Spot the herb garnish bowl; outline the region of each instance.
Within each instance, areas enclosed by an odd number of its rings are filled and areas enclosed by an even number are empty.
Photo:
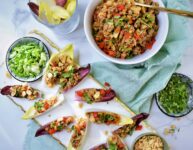
[[[161,91],[155,94],[156,104],[157,104],[159,109],[165,114],[168,116],[173,117],[181,117],[186,115],[190,113],[193,109],[193,82],[188,76],[178,73],[174,73],[172,76],[172,78],[177,77],[181,79],[182,83],[185,83],[187,86],[187,102],[185,107],[184,105],[185,109],[184,107],[183,111],[176,113],[170,113],[164,108],[162,103],[160,101],[160,95]],[[183,91],[181,90],[179,91],[175,91],[175,93],[176,95],[180,93],[180,91]],[[179,107],[177,102],[176,103],[176,109],[180,108]],[[168,105],[172,105],[171,103]],[[181,104],[183,103],[182,101]],[[177,99],[175,100],[177,101]],[[182,94],[183,96],[183,93]],[[182,97],[181,98],[182,100]]]
[[[17,80],[23,82],[32,82],[37,80],[42,77],[44,68],[46,67],[46,64],[50,57],[49,51],[45,44],[40,40],[36,38],[32,37],[22,37],[14,42],[9,48],[6,55],[6,66],[8,71],[11,75],[13,77]]]

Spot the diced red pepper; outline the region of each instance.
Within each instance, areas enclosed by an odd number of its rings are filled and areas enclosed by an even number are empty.
[[[76,95],[80,97],[83,97],[84,92],[82,91],[76,91]]]
[[[102,90],[101,88],[100,93],[103,97],[104,96],[106,92],[103,88]]]
[[[138,35],[135,31],[134,36],[134,37],[137,41],[138,40],[141,38],[140,35]]]
[[[124,35],[124,39],[126,40],[130,39],[131,36],[129,32],[125,32]]]
[[[103,42],[99,42],[98,44],[99,48],[103,49],[105,47],[105,43]]]
[[[154,39],[152,39],[152,41],[148,43],[147,43],[145,47],[148,49],[151,49],[156,40]]]
[[[98,113],[96,112],[93,113],[94,118],[97,118],[98,117]]]
[[[111,50],[110,50],[107,52],[109,56],[114,57],[116,56],[116,52]]]
[[[110,84],[107,82],[106,82],[103,84],[107,87],[110,87]]]
[[[117,13],[113,15],[119,17],[122,15],[118,13]]]
[[[45,101],[44,107],[46,110],[49,109],[49,104],[46,102]]]
[[[125,8],[126,7],[122,4],[118,4],[120,5],[117,5],[117,9],[120,11],[124,10]]]
[[[142,125],[138,125],[135,129],[137,131],[138,131],[142,130],[143,126]]]
[[[48,132],[49,134],[53,134],[57,131],[53,129],[49,129]]]

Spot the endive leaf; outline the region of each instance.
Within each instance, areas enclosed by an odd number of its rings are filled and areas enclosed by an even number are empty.
[[[45,70],[47,71],[50,63],[53,61],[57,60],[61,54],[62,55],[65,57],[68,56],[73,59],[74,57],[74,48],[72,44],[69,44],[65,46],[60,52],[53,54],[52,55],[49,61],[48,62]]]
[[[29,119],[33,118],[36,114],[37,116],[37,112],[34,106],[31,106],[25,113],[22,117],[22,119],[26,120]]]
[[[52,106],[44,112],[42,113],[37,112],[34,106],[34,105],[29,108],[22,117],[22,119],[27,120],[27,119],[31,119],[41,115],[49,111],[50,111],[60,105],[64,100],[64,96],[61,94],[57,96],[57,102]]]
[[[79,146],[77,148],[73,147],[71,140],[73,139],[73,134],[75,134],[76,130],[75,132],[76,128],[74,127],[74,130],[71,137],[69,144],[67,148],[67,150],[80,150],[82,145],[82,143],[83,143],[87,133],[88,125],[88,120],[84,118],[80,118],[77,122],[78,123],[74,126],[80,126],[79,125],[83,123],[81,122],[85,122],[86,123],[86,127],[84,128],[86,128],[84,132],[82,130],[81,134],[84,134],[81,138]]]
[[[72,15],[74,12],[76,8],[76,0],[67,0],[70,2],[66,4],[66,8],[68,12]]]
[[[121,116],[121,120],[119,124],[117,125],[121,125],[122,127],[122,125],[131,124],[133,123],[133,120],[131,118],[121,115],[119,116]]]

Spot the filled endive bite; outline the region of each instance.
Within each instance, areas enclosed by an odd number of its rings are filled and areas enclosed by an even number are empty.
[[[98,110],[99,111],[95,111],[87,112],[86,115],[88,117],[89,121],[95,123],[100,124],[104,124],[111,125],[109,124],[118,125],[132,124],[133,122],[133,120],[131,118],[118,114],[111,112],[104,111]]]
[[[88,122],[87,119],[83,118],[81,118],[76,122],[78,123],[74,125],[73,132],[68,146],[67,150],[77,150],[81,149],[82,143],[84,142],[84,138],[85,138],[88,126]]]
[[[132,134],[132,133],[134,130],[140,123],[141,122],[146,119],[148,118],[149,114],[145,113],[140,113],[142,114],[139,114],[133,117],[132,120],[133,118],[133,123],[131,124],[127,124],[119,128],[114,131],[113,132],[114,135],[117,135],[122,138],[125,138],[127,135]]]
[[[29,119],[34,118],[43,114],[46,112],[47,112],[53,109],[61,104],[64,100],[64,97],[61,93],[60,95],[54,96],[49,99],[41,100],[40,100],[34,103],[34,105],[29,108],[22,117],[22,119]]]
[[[109,148],[107,149],[112,150],[128,150],[127,146],[122,140],[119,136],[115,135],[113,135],[109,137],[108,140],[108,146]]]
[[[68,128],[69,125],[74,122],[74,117],[70,116],[64,116],[66,117],[62,117],[55,120],[39,128],[36,133],[35,136],[36,137],[43,135],[49,134],[53,134],[57,132],[59,132],[63,130]]]
[[[112,100],[116,95],[114,90],[110,89],[102,89],[90,88],[86,88],[88,89],[84,89],[76,91],[76,94],[80,99],[77,100],[83,101],[89,104],[100,102],[103,102]]]
[[[61,85],[60,86],[61,91],[67,91],[67,90],[72,88],[78,84],[81,80],[85,78],[90,71],[90,65],[89,65],[86,67],[80,67],[76,64],[73,61],[73,45],[69,44],[60,52],[56,54],[52,55],[52,56],[47,66],[47,68],[45,74],[45,81],[48,87],[52,87],[56,85],[57,84]]]
[[[102,144],[101,144],[93,147],[88,150],[108,150],[108,144],[106,143]]]
[[[41,95],[39,90],[33,88],[28,85],[13,85],[11,86],[5,86],[5,87],[1,89],[1,94],[4,95],[8,95],[13,97],[24,98],[31,100],[33,100],[39,98],[40,96]]]

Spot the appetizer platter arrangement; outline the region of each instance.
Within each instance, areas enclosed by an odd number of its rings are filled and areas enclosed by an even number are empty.
[[[34,82],[24,83],[19,82],[14,79],[8,79],[7,82],[9,85],[2,88],[0,94],[9,96],[18,106],[20,106],[25,113],[21,116],[23,120],[32,119],[36,120],[41,126],[34,135],[34,138],[38,138],[39,136],[50,135],[54,137],[61,144],[68,149],[95,149],[104,144],[106,148],[119,146],[123,144],[123,149],[127,149],[139,135],[146,133],[155,133],[155,130],[145,123],[140,123],[149,116],[149,114],[143,113],[136,115],[129,109],[122,105],[116,96],[116,91],[113,90],[108,83],[104,83],[104,86],[99,84],[98,82],[89,75],[90,69],[90,65],[79,67],[73,60],[73,45],[69,44],[64,49],[59,52],[53,49],[51,57],[47,64],[42,78]]]
[[[5,59],[6,65],[5,71],[14,78],[5,78],[7,86],[1,87],[0,93],[8,97],[25,112],[21,117],[24,121],[31,119],[35,120],[41,127],[34,134],[34,138],[38,138],[42,136],[50,135],[68,150],[127,150],[131,149],[136,150],[165,150],[169,149],[167,142],[150,126],[144,121],[148,118],[149,114],[145,113],[136,114],[125,104],[119,98],[119,96],[109,83],[105,82],[102,85],[92,77],[90,63],[82,66],[76,63],[74,56],[74,44],[67,44],[64,48],[60,49],[44,35],[36,30],[36,36],[26,36],[15,41],[9,48]],[[137,64],[143,62],[156,54],[160,49],[164,43],[167,36],[169,23],[167,14],[159,11],[156,8],[164,6],[161,0],[129,0],[99,0],[90,3],[87,8],[84,19],[85,31],[86,36],[89,42],[97,52],[110,61],[119,64]],[[62,28],[68,30],[65,34],[73,31],[77,26],[78,19],[77,10],[78,3],[77,0],[36,0],[29,1],[28,5],[34,18],[43,24],[54,30],[60,31]],[[175,117],[183,116],[192,111],[193,105],[193,100],[192,96],[193,92],[193,83],[189,78],[179,74],[174,74],[166,88],[155,95],[157,104],[161,111],[170,116]],[[136,5],[138,2],[142,4],[150,5],[155,8],[153,9]],[[178,90],[178,95],[173,93]],[[43,43],[43,39],[48,42]],[[64,28],[68,26],[71,28]]]

